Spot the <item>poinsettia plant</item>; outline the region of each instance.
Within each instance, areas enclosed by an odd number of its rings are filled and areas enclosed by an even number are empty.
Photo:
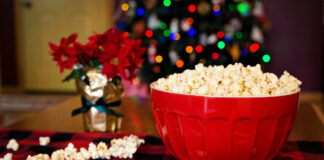
[[[146,50],[146,48],[141,46],[141,40],[129,39],[127,34],[123,32],[118,32],[117,28],[112,28],[101,34],[95,34],[87,39],[89,40],[86,44],[82,44],[76,41],[78,34],[75,33],[66,38],[62,38],[59,45],[50,42],[49,44],[54,61],[56,61],[61,73],[66,69],[73,70],[63,81],[67,81],[74,78],[80,78],[86,75],[86,71],[91,68],[95,68],[101,71],[102,75],[107,75],[107,78],[110,79],[117,77],[122,77],[126,79],[130,79],[134,78],[135,74],[135,70],[140,67],[144,60],[142,56]]]

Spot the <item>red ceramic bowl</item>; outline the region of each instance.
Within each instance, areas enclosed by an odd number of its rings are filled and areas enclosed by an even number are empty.
[[[274,96],[242,97],[221,97],[193,95],[173,93],[159,90],[153,87],[154,83],[151,87],[152,108],[157,128],[164,143],[171,154],[176,157],[183,160],[261,160],[274,158],[279,151],[286,140],[293,126],[297,111],[298,105],[299,92],[285,95]]]

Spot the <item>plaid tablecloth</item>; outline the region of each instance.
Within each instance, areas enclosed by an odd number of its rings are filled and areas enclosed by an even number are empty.
[[[70,142],[73,143],[76,148],[87,147],[90,142],[98,142],[102,141],[108,143],[114,138],[119,138],[130,134],[118,134],[96,133],[67,133],[48,131],[27,131],[7,129],[0,129],[0,157],[2,157],[8,152],[13,153],[13,160],[24,159],[29,155],[34,155],[40,153],[44,153],[51,154],[55,150],[65,148]],[[276,159],[279,160],[324,160],[324,142],[307,142],[299,141],[297,142],[289,142],[285,145],[280,153]],[[160,138],[158,137],[142,134],[135,134],[139,137],[145,139],[145,144],[140,146],[134,157],[135,160],[175,160],[175,158],[170,155],[163,144]],[[20,146],[18,151],[7,150],[6,145],[11,137],[17,140]],[[50,144],[47,146],[39,146],[39,136],[49,136],[51,140]]]

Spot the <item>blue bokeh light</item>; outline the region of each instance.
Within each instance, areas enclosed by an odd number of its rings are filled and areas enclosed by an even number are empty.
[[[221,13],[221,11],[219,10],[214,10],[213,12],[215,16],[219,16]]]
[[[122,22],[119,22],[117,25],[118,29],[120,30],[124,30],[126,26],[126,24]]]
[[[138,8],[137,10],[137,14],[140,16],[144,15],[144,9],[142,8]]]
[[[229,43],[231,39],[231,36],[229,35],[225,35],[224,37],[224,41],[227,43]]]
[[[248,52],[246,49],[242,49],[241,51],[241,55],[244,56],[245,56],[249,53]]]
[[[190,35],[191,37],[195,35],[196,32],[195,29],[191,28],[188,30],[189,37]]]
[[[175,34],[177,33],[171,33],[169,37],[170,37],[171,40],[176,40],[177,35]]]

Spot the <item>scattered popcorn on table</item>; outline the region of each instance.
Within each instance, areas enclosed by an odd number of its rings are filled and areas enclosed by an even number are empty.
[[[88,148],[88,152],[89,152],[91,158],[94,159],[98,159],[99,157],[99,156],[96,145],[94,143],[90,143]]]
[[[69,145],[64,149],[65,154],[64,155],[66,159],[74,159],[74,157],[75,157],[77,153],[77,149],[73,147],[75,146],[71,143],[67,144]]]
[[[41,146],[45,146],[49,144],[50,142],[50,138],[48,137],[39,137],[39,141]]]
[[[67,147],[63,150],[64,149],[57,150],[52,153],[51,158],[49,155],[45,154],[40,154],[32,156],[29,155],[26,160],[77,160],[102,159],[109,159],[112,157],[110,156],[121,158],[132,158],[134,153],[135,153],[140,144],[144,144],[144,140],[137,137],[138,136],[131,135],[123,138],[115,139],[111,140],[111,146],[112,147],[108,148],[107,144],[103,142],[99,142],[99,144],[97,145],[93,144],[95,143],[90,143],[88,149],[81,147],[79,153],[76,147],[75,149],[73,143],[69,143]],[[3,159],[6,160],[8,159]]]
[[[137,136],[131,135],[123,138],[115,139],[111,140],[111,146],[109,149],[113,157],[124,158],[133,158],[133,154],[136,152],[137,148],[140,144],[144,143],[144,141],[143,139],[139,139]]]
[[[51,156],[51,159],[54,160],[64,160],[65,158],[65,153],[63,152],[66,152],[62,149],[60,149],[55,151],[54,151]]]
[[[3,158],[0,158],[0,160],[12,160],[12,155],[13,157],[12,153],[8,153],[6,154],[5,154]]]
[[[107,145],[103,142],[99,142],[99,144],[97,146],[97,153],[98,151],[99,158],[104,159],[110,159],[111,155],[111,153],[108,149]]]
[[[6,147],[7,149],[11,149],[15,151],[17,151],[19,147],[19,145],[15,139],[10,139]]]
[[[201,64],[196,65],[194,70],[186,70],[182,73],[176,73],[171,75],[166,78],[161,78],[153,85],[158,89],[178,93],[201,95],[222,96],[257,96],[274,95],[287,94],[299,91],[301,83],[298,79],[291,75],[286,70],[279,79],[274,73],[263,73],[260,65],[244,67],[242,63],[236,63],[233,65],[231,64],[226,67],[222,66],[210,66],[206,67]]]
[[[30,156],[30,154],[27,158],[27,160],[50,160],[50,158],[48,154],[36,154],[38,155]]]

